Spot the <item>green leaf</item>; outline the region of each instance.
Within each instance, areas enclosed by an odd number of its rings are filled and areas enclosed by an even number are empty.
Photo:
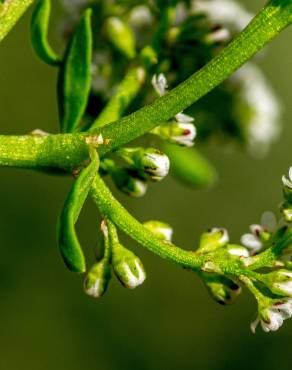
[[[37,55],[46,63],[53,66],[59,65],[61,63],[61,59],[54,51],[51,47],[48,41],[48,28],[51,9],[51,4],[50,0],[38,0],[35,7],[32,15],[31,24],[31,39],[32,45]]]
[[[193,148],[187,148],[169,144],[163,143],[163,150],[168,156],[170,160],[170,170],[173,175],[184,184],[194,187],[206,187],[211,186],[215,183],[216,179],[216,173],[213,167],[198,151]]]
[[[67,47],[62,66],[60,70],[58,82],[58,97],[61,132],[73,132],[77,127],[85,111],[87,104],[90,91],[91,79],[92,42],[91,17],[92,10],[87,8]]]
[[[77,179],[74,183],[70,192],[65,202],[58,224],[58,243],[61,254],[66,265],[71,271],[80,273],[85,271],[86,269],[85,259],[75,230],[75,226],[82,208],[87,198],[93,181],[97,173],[99,165],[99,160],[97,152],[93,147],[90,150],[91,163],[81,171]]]

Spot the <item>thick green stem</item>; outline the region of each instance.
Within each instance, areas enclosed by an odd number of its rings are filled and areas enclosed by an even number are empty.
[[[216,57],[200,70],[168,93],[164,96],[157,99],[151,104],[116,122],[106,125],[103,130],[103,135],[111,140],[109,145],[101,150],[101,154],[114,149],[148,132],[161,123],[168,120],[194,103],[226,79],[237,69],[261,49],[291,23],[292,19],[292,4],[291,0],[271,0],[252,21],[242,33],[235,39]]]
[[[0,166],[20,167],[29,168],[57,168],[67,171],[81,164],[88,156],[88,144],[90,141],[94,141],[95,136],[80,134],[70,135],[72,134],[57,134],[59,135],[37,136],[32,135],[16,136],[10,136],[0,135]]]
[[[35,1],[33,0],[7,0],[1,5],[0,3],[0,43],[2,40],[9,32],[13,27],[18,20],[32,3]]]

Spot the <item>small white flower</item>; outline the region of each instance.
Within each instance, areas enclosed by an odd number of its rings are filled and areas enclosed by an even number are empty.
[[[259,239],[258,232],[257,230],[263,230],[261,226],[262,225],[251,225],[250,227],[251,233],[249,233],[242,235],[240,240],[243,245],[251,250],[250,252],[251,254],[252,255],[256,253],[261,250],[263,246],[263,242]]]
[[[291,166],[289,170],[289,174],[288,178],[284,175],[283,174],[282,181],[284,186],[290,189],[292,189],[292,168]]]
[[[182,131],[181,135],[176,135],[171,137],[171,140],[181,145],[185,146],[190,147],[194,145],[194,140],[196,136],[196,127],[191,123],[179,123],[179,127]]]
[[[159,154],[147,152],[145,154],[145,158],[146,162],[144,162],[152,165],[148,167],[148,172],[156,178],[162,179],[163,178],[167,176],[169,171],[170,166],[170,162],[168,156],[162,153]]]
[[[165,75],[162,73],[161,73],[158,75],[154,74],[152,80],[152,84],[155,90],[159,96],[162,96],[166,94],[167,92],[168,85],[167,82]]]
[[[291,318],[292,314],[292,299],[288,298],[267,308],[261,309],[259,313],[258,317],[250,326],[253,333],[255,333],[256,328],[259,322],[261,323],[262,329],[266,332],[275,331],[279,329],[282,325],[284,320]]]

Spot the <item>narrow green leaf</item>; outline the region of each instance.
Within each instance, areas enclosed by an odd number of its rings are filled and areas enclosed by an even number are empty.
[[[53,66],[61,64],[61,59],[54,51],[51,47],[48,41],[48,28],[51,9],[51,4],[50,0],[38,0],[35,7],[32,15],[31,24],[31,37],[32,45],[37,55],[46,63]]]
[[[81,273],[86,270],[86,265],[84,256],[75,230],[75,226],[82,208],[86,200],[93,181],[97,173],[99,165],[99,160],[97,152],[94,148],[91,148],[90,154],[91,162],[87,167],[83,169],[74,183],[71,190],[66,199],[58,224],[58,241],[60,252],[67,267],[72,271]]]
[[[183,183],[190,186],[195,187],[207,187],[213,185],[216,180],[216,174],[215,170],[208,160],[201,155],[198,151],[193,148],[187,148],[169,144],[163,143],[163,150],[168,156],[170,160],[170,172],[179,180]]]
[[[80,21],[67,47],[62,66],[60,70],[58,84],[58,97],[61,132],[73,132],[77,127],[85,111],[87,104],[90,91],[91,79],[92,41],[91,18],[92,9],[87,9]]]

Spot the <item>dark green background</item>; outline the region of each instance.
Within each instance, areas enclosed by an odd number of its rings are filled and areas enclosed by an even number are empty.
[[[144,285],[135,291],[127,291],[113,279],[108,293],[101,301],[95,301],[84,295],[80,277],[69,273],[64,267],[56,247],[55,234],[56,219],[70,185],[70,179],[51,177],[30,171],[9,169],[0,169],[0,244],[1,248],[0,267],[0,369],[7,370],[132,370],[177,369],[224,370],[228,369],[245,370],[273,369],[290,370],[292,366],[292,319],[274,334],[263,334],[259,329],[255,336],[249,331],[249,322],[255,318],[256,308],[254,299],[245,291],[236,304],[230,307],[221,307],[211,300],[201,282],[196,276],[150,254],[132,242],[128,242],[142,258],[148,273],[148,278]],[[248,225],[259,221],[261,213],[266,210],[276,210],[281,198],[281,176],[292,163],[292,140],[291,69],[292,65],[291,30],[286,31],[272,43],[264,58],[258,61],[283,102],[284,112],[283,118],[284,128],[282,137],[264,160],[256,160],[238,151],[232,151],[217,142],[203,149],[216,166],[220,175],[220,183],[212,190],[194,191],[177,184],[170,178],[152,187],[145,198],[133,201],[123,197],[123,202],[141,220],[156,218],[170,222],[175,227],[175,241],[186,248],[193,248],[201,232],[210,226],[226,226],[235,242],[248,229]],[[31,49],[29,39],[29,15],[27,14],[0,46],[0,89],[1,133],[10,134],[26,133],[35,127],[54,132],[58,129],[55,99],[55,70],[38,61]],[[91,258],[98,227],[96,210],[89,201],[79,223],[81,238]],[[260,0],[247,2],[250,9],[257,10],[264,3]]]

